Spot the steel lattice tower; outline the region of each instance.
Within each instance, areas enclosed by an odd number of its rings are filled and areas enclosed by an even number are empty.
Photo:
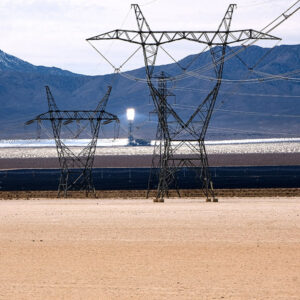
[[[200,185],[205,195],[207,201],[216,201],[210,174],[207,156],[204,142],[207,130],[222,81],[226,50],[227,46],[232,44],[244,42],[248,40],[278,40],[280,39],[269,34],[251,29],[239,30],[230,30],[233,12],[236,5],[234,4],[229,5],[224,17],[216,31],[152,31],[138,4],[133,4],[138,28],[138,30],[126,30],[118,29],[89,38],[87,41],[106,40],[119,40],[139,45],[141,46],[143,52],[146,74],[146,79],[158,118],[160,132],[163,142],[160,147],[160,177],[155,201],[159,202],[163,202],[168,193],[171,182],[175,180],[175,173],[178,168],[184,166],[193,166],[198,167],[198,174],[200,181]],[[186,122],[179,116],[168,102],[160,87],[156,87],[154,81],[154,70],[159,48],[164,44],[175,42],[181,40],[186,40],[207,45],[210,49],[213,64],[216,78],[216,83],[206,97],[199,103],[197,108]],[[176,151],[183,145],[187,146],[191,151],[191,156],[176,156]]]
[[[56,146],[61,172],[60,180],[58,188],[58,197],[62,192],[66,198],[67,192],[72,189],[84,190],[87,196],[91,192],[95,193],[92,175],[92,170],[99,132],[100,126],[113,122],[119,123],[119,119],[114,115],[107,112],[105,110],[112,88],[113,87],[109,86],[106,93],[97,106],[95,110],[82,110],[84,111],[74,110],[70,111],[64,110],[65,111],[59,110],[48,86],[46,86],[47,99],[49,111],[40,115],[24,124],[29,125],[36,121],[38,125],[43,121],[50,121],[52,128]],[[91,139],[87,145],[77,154],[68,147],[62,140],[61,135],[63,127],[66,127],[73,122],[76,122],[77,126],[79,126],[79,122],[85,122],[84,127],[78,127],[78,131],[76,135],[78,137],[81,132],[87,127],[89,126]]]
[[[168,77],[163,71],[158,75],[153,77],[157,79],[157,89],[160,95],[160,105],[151,113],[155,113],[158,116],[159,120],[157,127],[156,137],[152,160],[151,170],[149,176],[147,195],[147,199],[149,197],[149,193],[153,186],[153,182],[158,176],[157,195],[154,201],[156,202],[161,201],[165,196],[169,197],[169,187],[173,182],[179,196],[180,196],[177,183],[176,174],[177,167],[173,158],[172,160],[173,155],[172,138],[173,134],[172,131],[170,132],[172,121],[170,120],[171,112],[168,106],[168,98],[175,96],[168,87]]]

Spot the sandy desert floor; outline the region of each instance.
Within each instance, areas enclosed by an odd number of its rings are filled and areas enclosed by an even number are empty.
[[[281,198],[222,198],[219,203],[207,203],[193,199],[169,200],[164,203],[153,203],[149,200],[119,200],[115,199],[59,200],[44,199],[36,200],[0,200],[0,299],[239,299],[300,299],[300,197],[290,198]]]

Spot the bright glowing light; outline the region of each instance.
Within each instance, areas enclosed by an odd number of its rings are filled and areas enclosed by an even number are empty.
[[[133,108],[128,108],[127,111],[127,120],[129,121],[133,121],[135,117],[135,109]]]

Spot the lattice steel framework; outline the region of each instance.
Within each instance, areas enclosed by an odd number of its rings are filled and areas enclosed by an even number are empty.
[[[169,188],[171,184],[174,184],[179,197],[180,196],[177,183],[176,172],[178,166],[176,164],[173,153],[174,150],[172,146],[172,132],[169,131],[174,124],[171,119],[172,113],[168,106],[168,98],[176,96],[172,93],[168,86],[168,80],[169,76],[163,71],[158,75],[152,77],[157,79],[157,89],[160,95],[160,105],[149,114],[155,114],[160,117],[160,121],[158,123],[154,148],[151,167],[148,184],[147,197],[148,199],[151,188],[158,178],[157,189],[160,193],[159,198],[157,196],[154,200],[156,203],[160,199],[164,199],[165,196],[169,196]]]
[[[244,42],[250,40],[278,40],[280,39],[267,33],[251,29],[239,30],[230,30],[233,12],[236,5],[230,4],[221,23],[216,31],[152,31],[138,4],[133,4],[132,7],[135,12],[138,30],[126,30],[118,29],[89,38],[87,41],[104,40],[119,40],[140,45],[143,52],[147,82],[156,111],[158,115],[159,129],[158,133],[161,138],[159,154],[160,156],[158,166],[160,169],[159,181],[157,189],[155,202],[164,202],[164,197],[168,195],[170,185],[175,179],[178,168],[185,166],[193,166],[198,167],[199,173],[200,185],[205,195],[207,201],[217,201],[214,191],[208,166],[208,161],[204,142],[208,126],[210,121],[222,80],[224,64],[227,46],[232,44]],[[154,70],[159,49],[162,45],[182,40],[186,40],[207,45],[209,46],[217,81],[210,92],[200,103],[189,119],[185,121],[179,116],[168,102],[165,95],[163,94],[164,88],[156,87],[154,81]],[[186,145],[191,151],[191,155],[187,156],[176,155],[180,147]]]
[[[111,86],[108,86],[107,92],[98,104],[95,110],[85,110],[81,111],[77,110],[59,110],[48,86],[46,86],[46,91],[49,110],[24,124],[28,125],[34,123],[40,124],[45,121],[50,121],[52,128],[56,146],[61,172],[60,180],[58,188],[58,197],[62,192],[65,198],[69,190],[73,189],[84,190],[86,193],[86,197],[91,191],[95,196],[95,190],[92,175],[92,170],[99,132],[101,126],[113,122],[117,122],[114,124],[119,124],[119,120],[116,115],[106,112],[105,110],[112,88]],[[78,130],[76,134],[77,137],[89,126],[91,138],[89,142],[79,153],[75,153],[71,148],[64,143],[61,137],[62,129],[73,122],[77,122]],[[84,123],[83,127],[78,126],[80,122]]]

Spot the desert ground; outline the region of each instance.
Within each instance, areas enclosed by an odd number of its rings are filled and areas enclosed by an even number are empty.
[[[239,299],[300,299],[300,197],[264,198],[221,198],[219,203],[206,203],[201,199],[169,199],[164,203],[154,203],[150,200],[138,199],[131,200],[111,199],[63,199],[0,200],[0,299]]]

